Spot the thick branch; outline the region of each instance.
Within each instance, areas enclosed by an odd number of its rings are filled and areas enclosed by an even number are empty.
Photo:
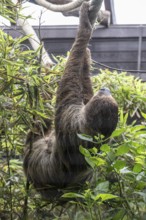
[[[70,3],[74,0],[45,0],[48,2],[53,3],[51,4],[61,5],[69,3]],[[34,1],[36,0],[32,0]]]
[[[73,2],[73,0],[46,0],[47,2],[58,5],[61,5]],[[32,4],[37,4],[35,0],[29,0],[29,2],[34,3]]]
[[[20,18],[18,17],[16,22],[18,26],[20,26],[22,29],[25,35],[31,35],[31,37],[29,39],[31,45],[34,50],[37,51],[41,44],[41,43],[37,35],[32,27],[28,22],[26,19]],[[42,62],[44,66],[49,67],[53,65],[54,64],[53,61],[52,61],[44,47],[43,45],[42,50]],[[13,7],[13,4],[15,8],[16,5],[14,0],[11,0],[12,4]]]
[[[98,23],[101,25],[103,25],[109,27],[111,21],[110,18],[110,11],[104,10],[106,11],[101,10],[98,12],[97,19]],[[70,11],[61,13],[65,16],[70,16],[79,17],[79,8],[75,8],[77,9]]]
[[[109,26],[110,22],[110,12],[106,11],[99,11],[100,6],[101,8],[102,1],[96,0],[92,0],[90,9],[92,12],[92,16],[90,17],[95,17],[93,23],[97,20],[100,24],[105,26]],[[73,2],[73,0],[44,0],[45,3],[46,4],[54,8],[56,12],[56,7],[58,12],[59,9],[61,7],[59,6],[63,7],[63,10],[65,9],[65,11],[60,11],[61,12],[62,12],[64,16],[72,16],[79,17],[79,12],[80,4],[79,6],[72,9],[70,8],[68,12],[65,8],[72,4],[72,3],[75,3],[75,1]],[[39,5],[42,4],[42,0],[30,0],[31,3],[34,3]],[[89,0],[83,0],[86,1],[91,1]],[[49,9],[52,10],[52,8]],[[43,6],[46,7],[45,5]],[[79,2],[78,0],[77,2]],[[92,18],[91,19],[92,21]]]
[[[28,21],[21,18],[18,18],[17,20],[17,24],[19,27],[20,25],[22,29],[26,36],[27,35],[31,35],[31,37],[29,39],[30,43],[32,47],[35,51],[40,47],[40,43],[41,44],[39,39],[31,25],[28,22]],[[44,47],[43,45],[42,50],[42,62],[44,66],[48,67],[52,65],[53,65],[53,61],[52,61]]]
[[[57,5],[50,3],[45,0],[35,0],[35,2],[39,5],[44,7],[52,11],[56,12],[60,12],[69,11],[78,7],[82,5],[80,4],[84,3],[82,2],[87,0],[78,0],[68,3],[64,5]]]

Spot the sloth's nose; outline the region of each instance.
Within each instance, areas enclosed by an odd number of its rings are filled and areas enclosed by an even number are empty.
[[[99,90],[100,92],[105,94],[106,95],[111,95],[110,90],[109,88],[105,87],[104,87]]]

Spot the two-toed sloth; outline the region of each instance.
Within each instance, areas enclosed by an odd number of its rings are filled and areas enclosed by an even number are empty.
[[[95,145],[90,142],[82,141],[77,134],[80,133],[93,136],[98,133],[102,134],[106,137],[110,136],[113,131],[116,127],[118,119],[118,107],[116,102],[111,95],[109,90],[104,88],[100,90],[93,96],[93,92],[90,77],[90,52],[87,48],[87,45],[91,37],[93,27],[89,18],[89,5],[87,2],[82,4],[80,12],[80,20],[78,32],[74,43],[71,49],[69,57],[65,67],[64,74],[60,82],[57,92],[55,120],[55,129],[51,129],[49,122],[47,125],[47,130],[45,127],[43,134],[40,135],[30,132],[27,139],[26,148],[24,158],[24,170],[27,178],[44,197],[50,199],[54,199],[60,195],[60,190],[69,187],[80,187],[87,180],[91,177],[92,172],[84,157],[79,151],[79,146],[82,144],[85,148],[90,148]]]

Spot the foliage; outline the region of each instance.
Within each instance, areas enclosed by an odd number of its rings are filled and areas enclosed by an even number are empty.
[[[98,89],[102,87],[106,87],[110,88],[112,94],[115,98],[117,100],[119,107],[123,108],[125,113],[129,113],[130,117],[136,115],[139,119],[140,115],[140,111],[146,112],[146,104],[145,106],[146,100],[146,84],[142,82],[139,78],[135,78],[135,77],[131,75],[127,75],[125,72],[119,73],[115,72],[117,71],[111,72],[108,70],[101,70],[102,75],[101,73],[98,77],[94,76],[93,79],[94,87],[95,91],[100,90]]]
[[[0,5],[0,15],[4,17],[10,21],[10,22],[15,23],[15,21],[17,13],[16,7],[14,7],[14,5],[11,0],[1,0]]]
[[[13,3],[17,1],[7,0],[1,0],[0,3],[0,15],[8,20],[13,24],[16,24],[16,21],[18,17],[21,18],[26,18],[25,16],[21,15],[22,3],[21,1],[18,1],[17,4]],[[32,16],[27,16],[27,18],[29,18]]]
[[[86,183],[85,188],[77,192],[71,190],[65,191],[63,197],[70,201],[66,204],[61,204],[51,203],[42,200],[32,186],[29,187],[24,176],[22,166],[22,159],[25,139],[28,129],[34,130],[33,126],[36,120],[42,123],[45,118],[49,118],[53,119],[54,113],[55,95],[57,86],[63,71],[66,60],[62,57],[55,58],[57,64],[49,71],[41,67],[37,58],[37,53],[41,55],[41,48],[36,52],[29,50],[24,50],[23,43],[28,37],[14,39],[0,30],[0,190],[1,194],[0,199],[0,219],[38,219],[91,219],[120,220],[145,219],[146,211],[146,136],[146,107],[145,103],[146,91],[146,84],[123,73],[117,74],[116,72],[112,73],[107,70],[99,75],[93,77],[93,83],[95,90],[103,86],[108,86],[112,92],[119,104],[120,108],[119,124],[117,129],[112,135],[108,143],[104,143],[99,151],[95,148],[88,150],[80,145],[80,151],[84,155],[87,162],[92,168],[95,174],[92,183]],[[127,124],[128,113],[133,115],[136,112],[140,112],[143,124],[137,125],[133,123],[128,125]],[[87,141],[92,141],[92,138],[79,134],[79,138],[86,138]],[[101,142],[102,137],[95,137],[96,142]]]
[[[123,117],[123,111],[120,114],[120,120],[118,128],[112,134],[110,142],[102,145],[99,151],[95,148],[88,150],[81,147],[80,148],[81,153],[84,155],[86,160],[89,164],[94,170],[95,174],[95,180],[93,181],[93,185],[81,194],[83,198],[85,206],[90,207],[91,219],[110,219],[114,220],[118,219],[143,219],[146,214],[146,147],[146,125],[134,125],[136,126],[126,124],[127,116]],[[100,137],[99,141],[102,139]]]
[[[26,134],[29,129],[33,130],[33,126],[36,120],[43,123],[43,119],[53,117],[56,87],[60,73],[61,65],[57,70],[57,65],[49,73],[40,67],[39,62],[36,58],[36,52],[30,50],[24,50],[23,41],[29,37],[20,38],[15,40],[11,37],[0,30],[0,181],[1,195],[0,204],[0,215],[5,215],[6,210],[6,217],[10,212],[11,219],[19,219],[19,212],[25,211],[23,209],[25,194],[25,184],[24,175],[22,167],[22,158]],[[41,48],[37,53],[41,53]],[[33,202],[30,206],[33,206]]]

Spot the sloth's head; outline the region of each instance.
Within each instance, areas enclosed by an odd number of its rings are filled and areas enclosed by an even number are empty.
[[[97,133],[101,133],[102,134],[106,137],[110,136],[111,134],[115,129],[117,125],[118,119],[118,106],[115,100],[112,96],[109,89],[107,88],[102,88],[96,93],[86,105],[85,108],[85,118],[87,125],[90,129],[92,129],[93,134]]]

